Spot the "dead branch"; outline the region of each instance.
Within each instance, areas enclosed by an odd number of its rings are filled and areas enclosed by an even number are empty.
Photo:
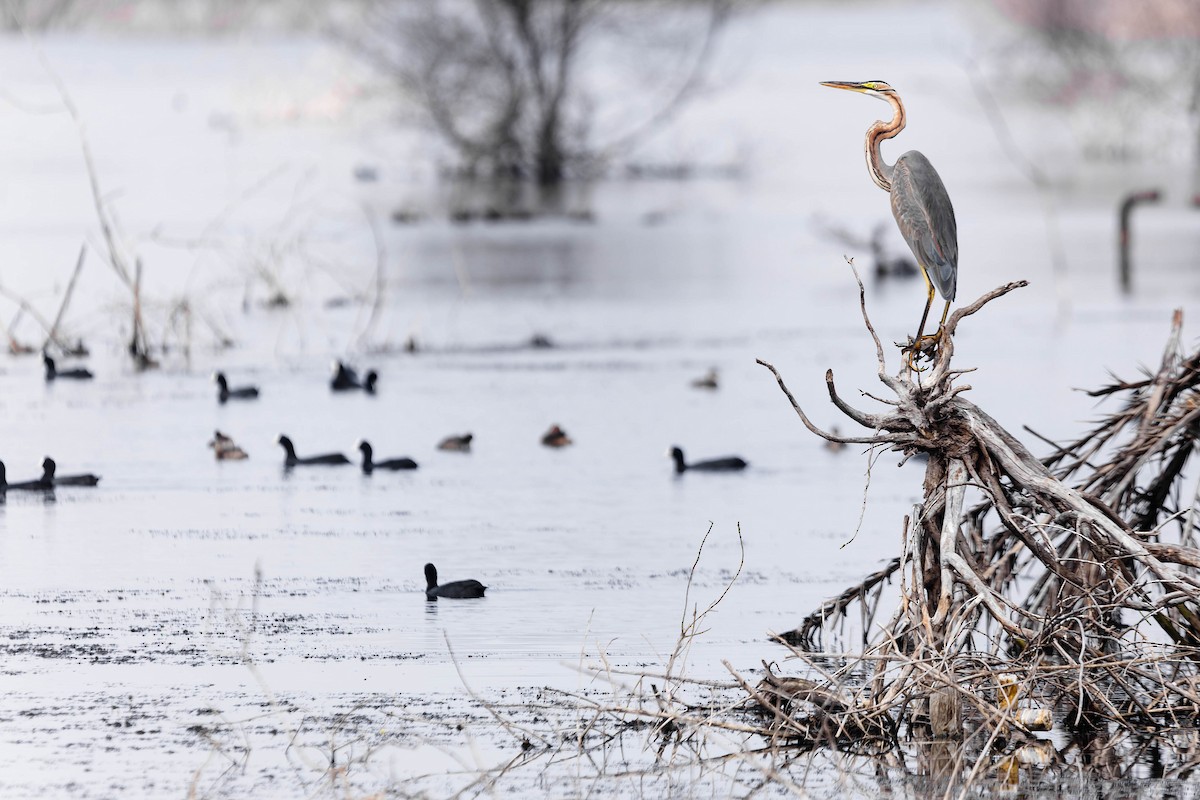
[[[885,407],[879,414],[856,409],[839,395],[830,369],[825,376],[830,401],[845,416],[873,432],[869,437],[839,437],[815,427],[773,366],[763,361],[806,428],[823,439],[885,447],[907,455],[927,454],[923,502],[916,507],[897,558],[812,612],[798,629],[779,636],[798,656],[821,640],[821,631],[848,619],[851,607],[861,607],[865,650],[849,663],[871,663],[871,702],[849,701],[847,675],[826,673],[803,657],[814,678],[781,677],[771,673],[748,695],[772,716],[771,735],[808,739],[835,714],[882,715],[895,725],[920,725],[930,696],[957,703],[990,692],[999,698],[998,675],[1020,675],[1018,687],[984,714],[987,741],[1008,738],[1025,720],[1040,725],[1050,716],[1015,711],[1017,696],[1049,708],[1066,697],[1092,720],[1088,747],[1111,747],[1117,731],[1132,734],[1200,713],[1200,551],[1194,546],[1197,493],[1179,488],[1200,432],[1200,351],[1182,354],[1181,315],[1176,313],[1159,368],[1146,381],[1118,381],[1101,393],[1126,397],[1124,407],[1098,422],[1089,433],[1040,460],[983,409],[963,397],[970,387],[955,380],[970,370],[952,367],[957,326],[993,301],[1027,284],[1018,280],[996,288],[949,315],[926,369],[889,372],[886,355],[867,312],[864,287],[855,270],[863,322],[875,346],[879,381],[891,391],[879,397],[861,392]],[[882,628],[868,629],[883,598],[883,583],[899,573],[897,610]],[[886,736],[857,722],[853,735],[885,742]],[[1171,508],[1174,498],[1191,499],[1192,507]],[[1200,750],[1200,735],[1192,733],[1189,747]]]
[[[74,289],[86,257],[87,249],[86,243],[81,247],[74,270],[65,291],[53,323],[50,327],[42,347],[43,352],[52,341],[59,346],[64,352],[70,352],[69,348],[63,346],[57,336],[58,330],[73,295]]]

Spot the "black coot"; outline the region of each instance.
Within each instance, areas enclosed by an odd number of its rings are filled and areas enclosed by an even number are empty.
[[[335,372],[330,384],[333,391],[345,391],[361,389],[370,394],[374,395],[378,376],[375,370],[371,370],[366,373],[365,379],[361,379],[356,371],[342,362],[338,360],[335,364]]]
[[[363,456],[362,467],[363,473],[370,474],[374,469],[397,470],[404,470],[417,469],[418,465],[413,459],[405,457],[375,461],[373,457],[373,449],[367,440],[363,440],[357,445]]]
[[[77,368],[61,371],[57,369],[55,361],[47,354],[43,352],[43,361],[45,369],[45,381],[52,381],[58,379],[65,379],[88,380],[93,378],[93,374],[88,370],[84,368]]]
[[[670,454],[674,461],[676,474],[680,474],[688,470],[699,471],[736,471],[744,469],[749,465],[744,459],[734,456],[697,462],[690,464],[685,463],[683,451],[678,447],[673,447]]]
[[[277,442],[285,451],[284,467],[290,467],[302,465],[339,465],[352,463],[344,454],[334,453],[302,458],[296,456],[294,445],[288,436],[281,435],[277,438]]]
[[[56,463],[52,458],[47,457],[42,461],[43,473],[41,482],[48,486],[96,486],[100,480],[99,476],[88,473],[56,476]]]
[[[427,563],[424,568],[427,584],[426,594],[427,600],[436,601],[439,597],[459,599],[482,598],[487,587],[472,579],[456,581],[444,584],[438,585],[436,567],[431,563]]]
[[[257,387],[253,386],[245,386],[233,388],[229,387],[226,377],[223,372],[217,372],[214,376],[214,380],[218,386],[218,399],[220,403],[224,403],[231,399],[256,399],[259,395],[259,391]]]
[[[0,461],[0,492],[7,490],[46,490],[52,488],[52,484],[42,479],[32,480],[13,483],[7,483],[6,470],[4,463]]]

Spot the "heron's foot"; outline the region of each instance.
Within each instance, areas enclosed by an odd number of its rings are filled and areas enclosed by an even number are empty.
[[[901,347],[901,352],[906,358],[907,365],[910,370],[918,372],[925,371],[925,367],[920,366],[920,362],[924,360],[932,362],[936,355],[941,338],[941,330],[933,334],[926,334],[915,340],[910,337],[907,344]]]

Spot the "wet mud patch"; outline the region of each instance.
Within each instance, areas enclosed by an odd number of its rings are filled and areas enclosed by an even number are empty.
[[[373,614],[360,613],[332,599],[365,591],[369,587],[363,579],[267,580],[256,586],[251,582],[229,581],[219,591],[211,581],[197,581],[167,588],[136,588],[25,593],[8,591],[0,593],[6,612],[0,631],[1,674],[13,675],[46,672],[48,662],[82,665],[126,665],[185,666],[240,665],[248,659],[268,664],[284,661],[369,661],[396,662],[423,659],[427,654],[399,648],[388,640],[388,627]],[[373,587],[370,592],[387,596],[389,587]]]

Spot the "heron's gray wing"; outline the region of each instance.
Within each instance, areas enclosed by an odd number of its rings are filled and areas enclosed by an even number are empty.
[[[937,172],[925,156],[917,151],[909,151],[898,159],[893,169],[890,192],[892,209],[901,233],[918,261],[926,271],[931,282],[945,299],[951,301],[955,300],[958,254],[956,221],[949,196]]]

